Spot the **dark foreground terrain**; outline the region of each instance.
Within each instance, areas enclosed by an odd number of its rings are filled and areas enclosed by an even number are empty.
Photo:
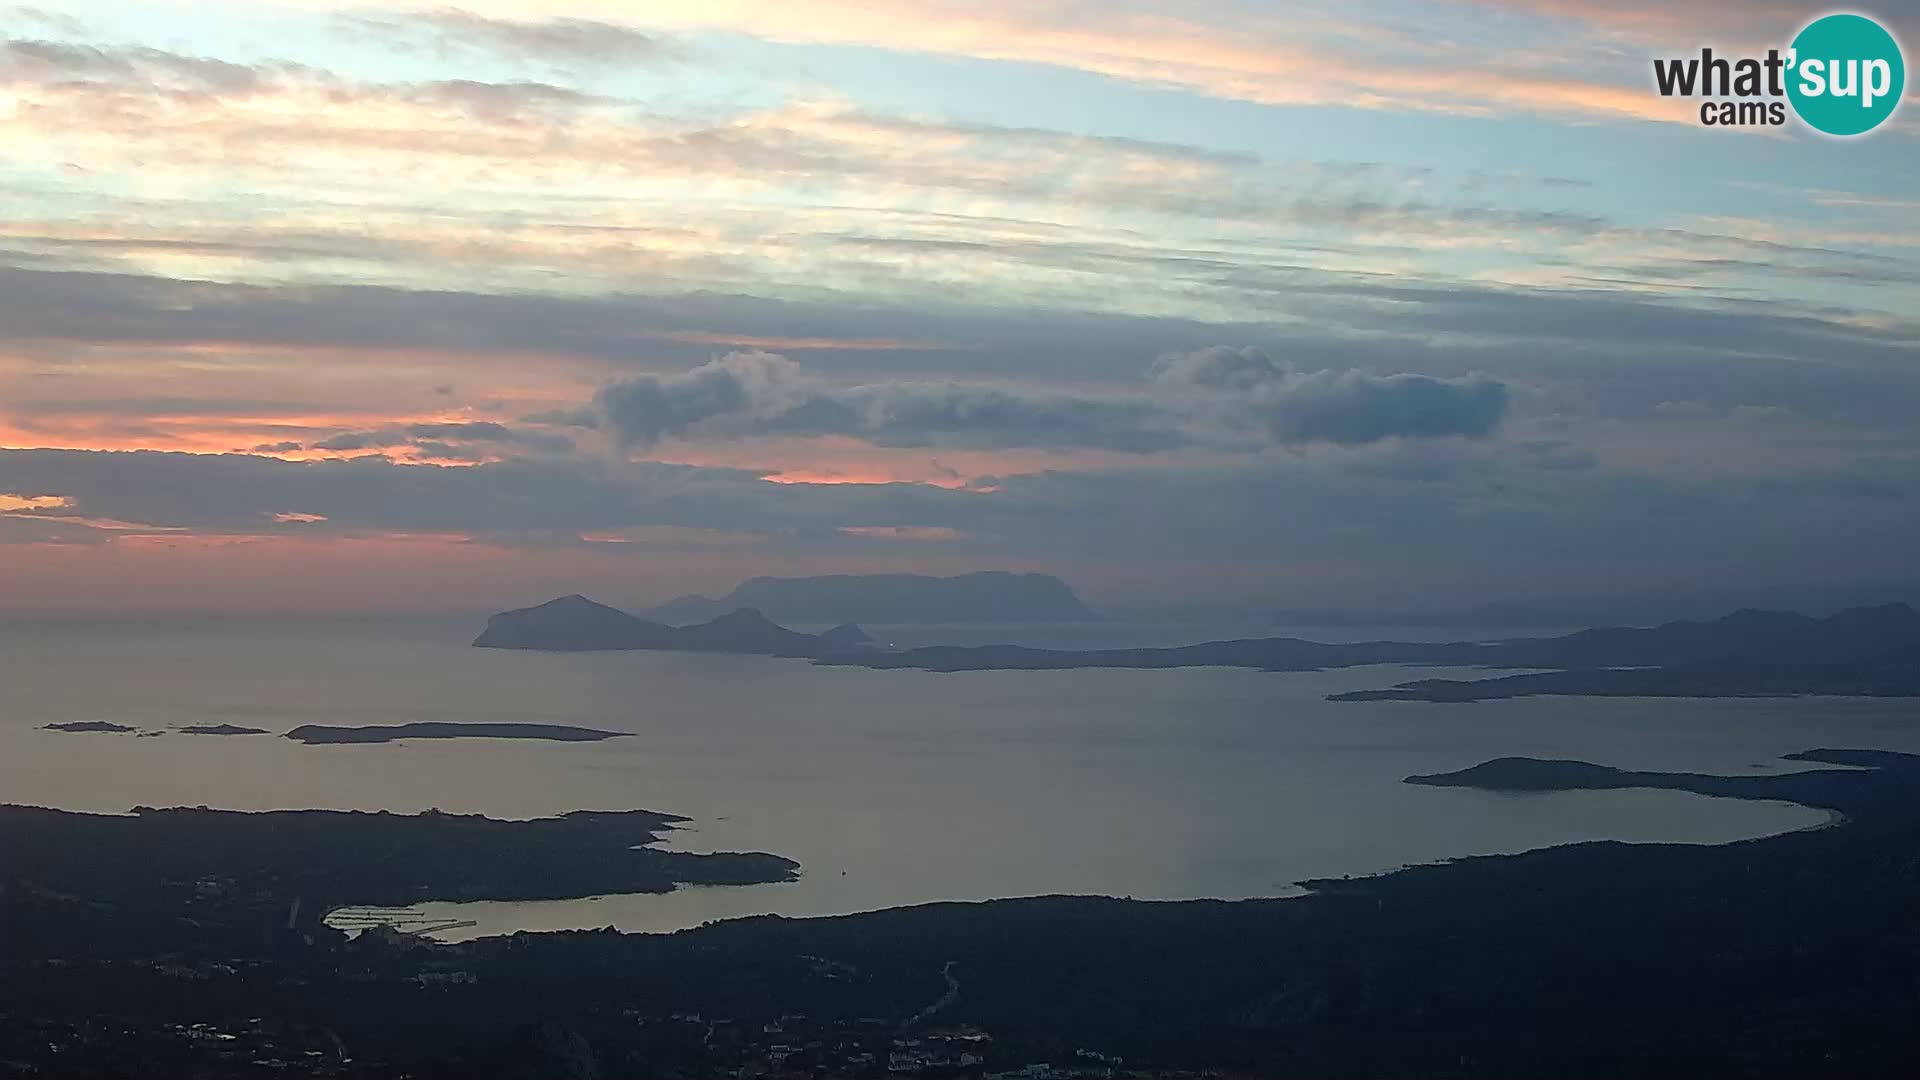
[[[679,884],[746,884],[790,880],[799,867],[788,859],[761,853],[690,854],[646,848],[682,818],[646,811],[576,813],[514,822],[431,811],[418,815],[325,811],[232,812],[219,810],[138,808],[129,815],[82,814],[32,807],[0,805],[0,966],[8,972],[79,967],[169,956],[197,963],[274,955],[295,941],[323,943],[331,933],[319,923],[329,908],[345,904],[406,905],[426,899],[550,899],[618,892],[667,892]]]
[[[1047,1064],[1029,1075],[1099,1075],[1212,1069],[1260,1076],[1909,1076],[1920,1049],[1920,758],[1868,751],[1809,751],[1798,759],[1839,769],[1739,777],[1628,773],[1577,763],[1509,759],[1418,782],[1513,791],[1652,785],[1730,797],[1792,800],[1845,815],[1844,825],[1717,847],[1596,843],[1421,867],[1375,878],[1317,882],[1313,896],[1279,901],[1162,903],[1067,897],[918,907],[829,920],[743,919],[672,935],[530,934],[441,947],[382,932],[352,942],[317,923],[317,898],[399,903],[405,890],[369,890],[397,860],[455,859],[459,881],[559,892],[551,870],[508,832],[485,845],[508,859],[437,855],[432,820],[363,814],[330,856],[298,839],[329,823],[307,816],[170,811],[107,819],[13,807],[0,816],[0,1074],[63,1076],[306,1074],[368,1076],[968,1075]],[[258,830],[234,818],[290,827],[286,847],[223,841],[213,829]],[[547,825],[540,847],[569,831],[646,826],[596,814]],[[579,859],[624,860],[624,850],[561,841]]]

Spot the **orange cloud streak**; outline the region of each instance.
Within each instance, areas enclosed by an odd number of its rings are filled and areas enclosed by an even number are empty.
[[[1362,24],[1337,27],[1347,37],[1380,46],[1366,51],[1336,47],[1300,33],[1301,20],[1280,14],[1250,18],[1231,10],[1205,11],[1213,26],[1187,19],[1029,4],[846,0],[675,0],[647,5],[642,13],[620,0],[588,0],[571,6],[576,14],[670,29],[733,31],[791,43],[854,45],[1064,67],[1145,84],[1178,88],[1225,99],[1276,105],[1345,105],[1359,108],[1477,114],[1503,110],[1666,122],[1691,122],[1683,103],[1660,98],[1645,87],[1615,85],[1529,68],[1520,60],[1495,53],[1467,58]],[[511,18],[539,18],[547,9],[531,0],[480,0],[467,6],[479,13]]]

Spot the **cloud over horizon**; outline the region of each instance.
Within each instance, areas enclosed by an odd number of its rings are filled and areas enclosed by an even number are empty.
[[[1509,390],[1500,381],[1478,374],[1452,379],[1402,373],[1379,376],[1352,369],[1298,371],[1253,348],[1214,348],[1159,358],[1142,393],[1091,396],[970,382],[898,380],[831,388],[808,378],[798,362],[767,352],[731,352],[678,375],[638,375],[602,386],[593,399],[600,418],[625,447],[649,449],[668,436],[689,438],[704,424],[716,438],[769,433],[848,436],[879,446],[1080,447],[1146,454],[1198,444],[1231,442],[1243,432],[1258,432],[1274,445],[1329,444],[1354,447],[1393,438],[1485,437],[1497,427],[1507,408]]]

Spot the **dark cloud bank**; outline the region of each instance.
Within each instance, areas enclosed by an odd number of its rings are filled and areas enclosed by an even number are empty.
[[[1147,453],[1188,445],[1227,442],[1251,434],[1277,445],[1316,443],[1359,446],[1395,437],[1485,437],[1497,427],[1508,406],[1508,388],[1481,374],[1448,379],[1411,374],[1375,375],[1357,370],[1299,370],[1256,349],[1215,348],[1160,358],[1142,392],[1134,395],[1049,393],[1007,384],[899,380],[834,388],[815,385],[792,359],[764,352],[731,353],[679,375],[641,375],[609,384],[595,402],[608,427],[628,446],[649,447],[668,436],[687,436],[702,428],[724,434],[771,433],[851,436],[882,446],[1079,447]]]

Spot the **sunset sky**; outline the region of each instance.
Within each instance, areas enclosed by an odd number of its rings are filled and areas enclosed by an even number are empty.
[[[576,591],[635,605],[771,572],[1027,569],[1061,573],[1096,603],[1441,606],[1603,592],[1914,580],[1920,500],[1920,108],[1852,141],[1788,129],[1703,129],[1696,105],[1653,92],[1652,58],[1780,47],[1821,7],[1614,0],[1261,3],[474,0],[457,9],[302,0],[39,3],[0,13],[0,609],[485,610]],[[1864,7],[1910,44],[1920,40],[1920,5]]]

